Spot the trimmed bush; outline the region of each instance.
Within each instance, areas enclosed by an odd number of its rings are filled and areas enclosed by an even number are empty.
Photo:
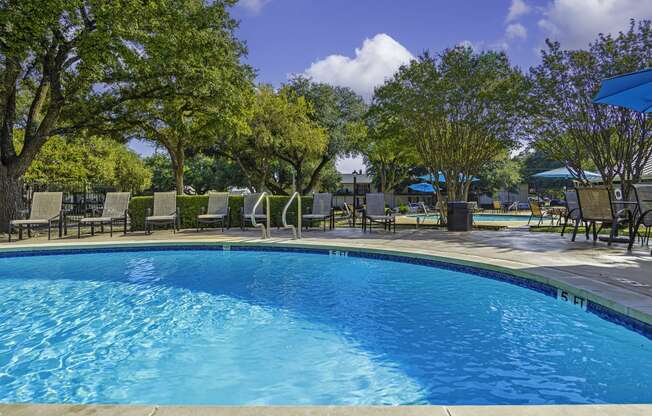
[[[192,228],[196,227],[196,219],[198,215],[204,212],[208,204],[208,195],[183,195],[177,197],[177,206],[180,212],[181,228]],[[153,196],[143,196],[141,197],[133,197],[130,202],[129,211],[131,218],[131,227],[132,231],[143,231],[145,228],[145,217],[148,208],[153,209]],[[271,224],[274,228],[282,226],[282,211],[289,198],[288,196],[270,196]],[[241,211],[244,201],[244,196],[232,195],[229,197],[230,219],[231,227],[240,227],[241,217]],[[296,217],[297,207],[296,200],[288,210],[288,223],[296,225]],[[312,206],[312,197],[302,197],[302,214],[309,213]]]

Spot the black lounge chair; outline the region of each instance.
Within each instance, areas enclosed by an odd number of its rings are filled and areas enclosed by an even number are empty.
[[[323,223],[323,230],[326,231],[326,221],[329,220],[329,229],[334,229],[334,212],[332,206],[332,193],[315,193],[313,196],[313,202],[311,212],[302,216],[306,230],[316,221]]]
[[[98,225],[103,229],[104,225],[109,225],[111,237],[113,234],[113,227],[114,223],[123,223],[123,234],[127,235],[128,215],[128,211],[130,196],[130,192],[111,192],[106,194],[102,214],[98,217],[87,217],[83,218],[77,223],[78,229],[77,237],[81,238],[81,225],[90,225],[91,229],[91,235],[95,234],[95,226]]]
[[[221,192],[219,193],[209,193],[208,205],[202,214],[197,216],[197,231],[203,230],[204,225],[219,224],[223,232],[225,224],[228,220],[228,228],[230,228],[229,203],[229,192]]]
[[[247,223],[252,224],[252,215],[254,215],[256,221],[260,221],[262,222],[266,221],[267,217],[266,213],[264,212],[263,201],[256,207],[256,213],[253,212],[255,204],[259,199],[262,193],[256,193],[252,194],[244,195],[244,202],[243,207],[241,210],[241,229],[244,230],[244,228]]]
[[[57,223],[59,231],[59,237],[62,237],[62,227],[64,220],[64,211],[62,210],[63,192],[35,192],[33,195],[29,218],[20,220],[11,220],[9,226],[9,242],[12,242],[12,233],[17,227],[19,240],[23,239],[23,228],[27,229],[29,238],[31,235],[31,231],[36,228],[47,227],[48,233],[48,240],[51,240],[51,230],[53,223]]]
[[[393,228],[393,232],[396,232],[396,217],[392,214],[388,214],[385,205],[384,193],[370,193],[366,195],[366,205],[363,216],[363,230],[367,230],[367,221],[369,225],[369,230],[371,233],[373,222],[382,224],[385,230]]]
[[[148,207],[146,215],[145,224],[147,233],[150,234],[154,226],[159,225],[171,225],[174,233],[179,229],[179,223],[180,214],[176,204],[176,192],[172,191],[170,192],[160,192],[154,193],[154,203],[153,212]]]
[[[577,193],[579,208],[581,216],[575,223],[572,239],[574,242],[580,222],[587,224],[587,236],[592,227],[593,233],[593,242],[597,241],[599,233],[605,225],[612,225],[616,217],[612,203],[611,191],[605,186],[594,186],[592,187],[581,187],[576,189]],[[597,229],[597,223],[601,225]],[[609,236],[611,241],[613,236]]]
[[[635,184],[633,188],[634,197],[637,203],[637,211],[635,217],[635,222],[628,247],[628,251],[632,250],[636,237],[640,238],[641,245],[649,245],[652,227],[652,184]],[[644,233],[639,234],[639,230],[642,225],[645,229]]]

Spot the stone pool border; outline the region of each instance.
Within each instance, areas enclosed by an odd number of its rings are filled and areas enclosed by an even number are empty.
[[[52,255],[79,254],[97,252],[176,251],[185,250],[218,250],[295,252],[328,255],[343,255],[414,264],[463,272],[523,287],[557,299],[559,289],[586,300],[586,311],[638,333],[652,340],[652,316],[642,311],[622,305],[612,300],[561,281],[520,270],[511,269],[490,264],[428,254],[414,253],[406,251],[324,244],[320,243],[303,244],[292,242],[230,241],[206,242],[202,241],[186,242],[175,241],[173,242],[148,242],[99,243],[85,244],[54,244],[0,249],[0,258]]]

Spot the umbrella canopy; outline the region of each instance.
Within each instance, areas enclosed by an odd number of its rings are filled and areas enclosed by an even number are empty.
[[[571,174],[568,168],[564,167],[534,174],[533,177],[541,179],[572,179],[576,177]],[[601,180],[601,175],[597,173],[587,171],[583,171],[586,178],[590,180]]]
[[[423,175],[418,177],[418,179],[429,182],[435,182],[435,176],[431,174],[426,174],[428,175]],[[440,183],[444,183],[446,182],[444,176],[441,172],[439,172],[438,177],[438,182]],[[474,182],[480,181],[478,180],[480,179],[476,177],[472,177],[471,181]],[[460,175],[460,180],[462,180],[464,176]]]
[[[642,113],[646,113],[652,112],[652,68],[640,71],[605,79],[602,81],[600,90],[593,100],[594,103],[607,104],[628,108]]]
[[[435,188],[429,183],[416,183],[418,184],[413,184],[408,186],[408,188],[412,190],[417,192],[430,193],[435,193]]]

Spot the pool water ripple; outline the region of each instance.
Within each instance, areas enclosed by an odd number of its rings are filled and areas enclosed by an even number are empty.
[[[277,252],[193,251],[99,253],[0,259],[0,402],[211,404],[437,404],[614,403],[652,402],[652,340],[549,297],[524,288],[461,272],[411,264],[360,258]]]

